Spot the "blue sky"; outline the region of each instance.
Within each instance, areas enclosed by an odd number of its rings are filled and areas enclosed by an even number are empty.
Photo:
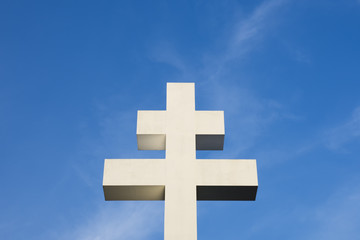
[[[257,158],[259,186],[256,202],[198,202],[198,239],[356,239],[360,234],[360,34],[360,1],[353,0],[331,1],[320,0],[220,1],[4,1],[0,3],[0,151],[1,160],[0,239],[75,239],[84,240],[107,239],[163,239],[164,202],[105,202],[102,190],[103,158],[152,158],[164,157],[164,151],[136,151],[136,110],[165,110],[166,82],[196,82],[196,109],[201,110],[224,110],[226,134],[223,152],[198,152],[198,158]]]

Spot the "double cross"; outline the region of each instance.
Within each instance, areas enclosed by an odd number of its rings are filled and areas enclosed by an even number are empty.
[[[196,204],[197,200],[255,200],[258,184],[257,177],[256,160],[252,159],[227,160],[223,159],[196,159],[196,150],[222,150],[224,141],[224,111],[195,111],[195,88],[194,83],[167,83],[167,96],[166,111],[138,111],[137,120],[137,141],[139,150],[166,150],[166,159],[105,159],[103,186],[105,200],[165,200],[164,240],[197,240],[197,211]]]

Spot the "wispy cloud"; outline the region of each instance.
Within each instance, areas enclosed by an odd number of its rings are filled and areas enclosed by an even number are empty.
[[[274,0],[270,1],[265,1],[259,6],[255,10],[248,18],[239,21],[236,25],[233,35],[230,39],[227,51],[225,55],[225,60],[238,57],[246,53],[252,49],[258,41],[262,39],[268,32],[270,26],[273,22],[280,7],[284,5],[286,1],[282,0]]]
[[[223,51],[209,58],[205,58],[205,66],[201,69],[197,69],[195,70],[190,67],[193,62],[191,64],[187,63],[170,43],[165,41],[161,41],[152,49],[150,58],[155,61],[165,63],[172,66],[180,71],[187,76],[191,71],[192,75],[199,75],[204,74],[208,77],[221,70],[228,61],[243,56],[256,47],[256,44],[260,43],[271,29],[271,26],[279,19],[275,16],[279,9],[288,1],[282,0],[272,0],[270,1],[265,1],[261,4],[247,17],[238,19],[236,23],[229,23],[233,25],[233,29],[228,36],[224,37],[223,46]],[[203,54],[206,55],[211,54],[209,51]],[[208,81],[211,79],[205,79]]]

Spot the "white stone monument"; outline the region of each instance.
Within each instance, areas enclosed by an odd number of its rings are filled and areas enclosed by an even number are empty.
[[[224,111],[195,111],[195,88],[194,83],[167,83],[167,100],[166,111],[138,111],[137,120],[137,141],[139,150],[166,150],[166,159],[105,159],[103,186],[105,200],[165,200],[165,213],[164,240],[197,240],[197,215],[196,200],[255,200],[258,186],[256,160],[252,159],[247,160],[243,159],[230,160],[196,159],[196,150],[222,150],[224,141]]]

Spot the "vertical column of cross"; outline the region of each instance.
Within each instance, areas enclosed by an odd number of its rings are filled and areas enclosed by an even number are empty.
[[[182,83],[167,83],[167,118],[166,141],[166,157],[167,175],[165,191],[165,227],[164,234],[166,240],[197,240],[197,235],[196,202],[195,167],[196,152],[195,145],[195,92],[194,83],[190,83],[186,84]]]

